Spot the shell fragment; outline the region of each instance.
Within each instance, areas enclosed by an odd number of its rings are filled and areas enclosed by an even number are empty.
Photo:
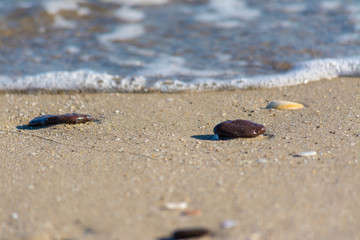
[[[164,208],[168,210],[183,210],[187,208],[188,206],[187,202],[167,202],[166,204],[165,202]]]
[[[299,109],[304,107],[305,106],[299,103],[287,101],[271,101],[266,107],[266,109],[273,109],[284,110],[288,110]]]
[[[304,152],[294,155],[296,157],[307,157],[314,156],[318,153],[315,151],[307,151],[309,152]]]

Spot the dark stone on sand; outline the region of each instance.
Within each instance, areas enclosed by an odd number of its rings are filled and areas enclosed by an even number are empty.
[[[257,136],[265,132],[266,130],[264,126],[260,124],[252,122],[251,121],[238,119],[239,120],[228,120],[219,124],[215,126],[214,130],[213,130],[215,134],[219,136],[220,139],[229,138],[252,138]]]
[[[173,239],[185,239],[194,238],[198,238],[206,236],[211,236],[215,234],[209,230],[205,228],[190,228],[188,229],[183,229],[177,230],[173,233],[172,238]]]
[[[85,114],[71,113],[72,114],[68,113],[69,114],[57,115],[45,115],[37,117],[30,121],[28,125],[30,127],[40,127],[57,124],[73,124],[84,123],[86,122],[96,120],[93,116]]]

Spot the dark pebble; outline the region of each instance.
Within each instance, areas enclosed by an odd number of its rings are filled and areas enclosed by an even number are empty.
[[[49,125],[60,124],[73,124],[84,123],[86,122],[95,120],[95,118],[90,115],[84,114],[73,113],[69,114],[57,115],[45,115],[37,117],[30,121],[28,125],[30,127],[40,127]]]
[[[189,229],[181,229],[174,232],[172,236],[173,239],[182,239],[195,238],[199,238],[205,236],[210,236],[215,235],[211,231],[205,228],[191,228]]]
[[[229,138],[252,138],[257,136],[265,132],[266,130],[264,126],[250,121],[237,119],[239,120],[232,120],[234,121],[229,120],[221,123],[215,126],[214,130],[214,133],[218,135],[220,139]]]

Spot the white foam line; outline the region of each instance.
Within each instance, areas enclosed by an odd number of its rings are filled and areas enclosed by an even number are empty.
[[[304,62],[300,64],[293,69],[285,73],[263,76],[259,76],[246,79],[247,78],[243,79],[248,82],[252,82],[249,87],[279,87],[284,86],[295,85],[303,83],[307,83],[311,81],[316,81],[324,79],[332,79],[336,77],[343,76],[360,76],[360,57],[352,57],[354,58],[334,59],[323,59],[315,60]]]
[[[225,80],[216,80],[209,78],[200,78],[196,79],[191,83],[182,82],[177,80],[172,83],[174,84],[164,83],[161,81],[155,82],[155,88],[164,92],[169,92],[183,90],[211,90],[231,88],[237,88],[241,89],[252,88],[267,88],[289,86],[301,84],[305,84],[312,81],[316,81],[324,79],[331,79],[342,76],[360,76],[360,57],[352,57],[354,58],[334,59],[321,59],[304,62],[287,72],[278,74],[264,75],[245,78],[241,78]]]
[[[0,76],[0,89],[3,90],[79,90],[104,91],[125,90],[130,92],[142,90],[146,83],[146,79],[142,77],[134,77],[122,78],[116,75],[112,75],[105,73],[101,73],[90,70],[84,70],[70,71],[55,71],[14,79],[7,76]]]
[[[225,80],[216,80],[208,71],[202,72],[198,72],[182,67],[182,60],[177,59],[173,59],[173,63],[177,61],[179,65],[174,68],[169,70],[171,72],[164,72],[164,75],[179,74],[184,73],[190,76],[198,75],[205,77],[186,82],[175,80],[168,81],[164,78],[150,85],[145,75],[135,77],[131,76],[122,78],[122,77],[105,73],[101,73],[90,70],[64,71],[50,72],[18,78],[0,75],[0,90],[32,90],[36,89],[53,90],[114,91],[125,91],[129,92],[138,91],[144,91],[144,89],[157,90],[168,92],[186,90],[213,90],[227,88],[266,88],[287,86],[300,84],[323,79],[330,79],[341,76],[360,76],[360,57],[352,57],[354,58],[334,59],[322,59],[304,62],[288,72],[278,74],[258,76],[245,78],[240,78]],[[156,72],[149,71],[148,75],[161,74],[158,70],[159,65],[154,64]],[[148,70],[152,69],[147,66]]]

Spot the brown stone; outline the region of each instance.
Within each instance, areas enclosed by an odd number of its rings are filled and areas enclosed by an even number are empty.
[[[239,120],[232,120],[234,121],[229,120],[221,123],[214,127],[214,133],[219,136],[220,139],[229,138],[252,138],[257,136],[265,132],[266,130],[264,126],[260,124],[252,122],[251,121],[238,119]]]
[[[46,115],[37,117],[30,121],[28,125],[30,127],[41,127],[49,125],[60,124],[71,124],[84,123],[89,121],[93,121],[96,119],[90,115],[85,114],[71,113],[73,114],[53,115]]]

